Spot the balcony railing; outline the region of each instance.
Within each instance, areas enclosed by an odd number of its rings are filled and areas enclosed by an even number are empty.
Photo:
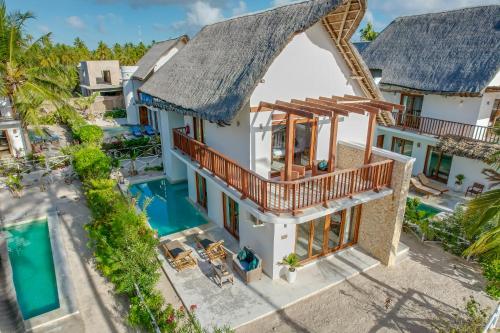
[[[451,135],[492,143],[496,143],[500,141],[500,136],[495,134],[492,127],[481,126],[437,119],[433,118],[423,117],[405,113],[393,112],[393,116],[396,124],[392,126],[403,130],[409,130],[417,132],[421,134],[428,134],[438,136]]]
[[[173,129],[174,147],[190,157],[194,161],[230,186],[240,192],[243,198],[247,198],[253,201],[263,211],[270,211],[276,213],[291,213],[295,215],[304,209],[320,205],[326,205],[330,201],[348,197],[359,193],[373,190],[377,191],[383,187],[389,187],[391,183],[393,165],[394,161],[390,160],[374,163],[357,168],[336,171],[332,173],[291,181],[283,181],[267,179],[241,166],[236,162],[204,144],[195,140],[184,133],[184,128]]]

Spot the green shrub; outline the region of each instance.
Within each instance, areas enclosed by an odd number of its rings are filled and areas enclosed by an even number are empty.
[[[451,320],[446,316],[441,315],[435,319],[433,325],[438,333],[479,333],[483,332],[483,329],[487,322],[488,314],[487,316],[488,309],[483,309],[477,301],[471,296],[469,300],[466,303],[464,311],[465,315],[461,313],[454,314]]]
[[[150,137],[146,136],[143,137],[130,139],[123,142],[124,147],[128,147],[129,148],[134,147],[138,147],[147,145],[150,141]]]
[[[500,259],[496,259],[492,260],[485,260],[480,263],[483,269],[483,274],[488,282],[486,288],[486,292],[493,298],[497,300],[500,298]]]
[[[102,142],[104,137],[104,133],[102,129],[99,127],[95,125],[86,125],[79,127],[77,131],[74,133],[76,137],[81,143],[85,144],[100,145]]]
[[[106,118],[126,118],[127,116],[126,110],[124,109],[113,109],[115,110],[107,111],[104,114],[105,119]]]
[[[103,152],[97,147],[92,146],[84,146],[84,147],[76,151],[73,156],[73,164],[75,171],[80,177],[83,180],[100,179],[104,179],[109,178],[110,173],[111,169],[111,159]]]

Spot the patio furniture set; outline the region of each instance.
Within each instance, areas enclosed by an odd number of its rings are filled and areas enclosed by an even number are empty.
[[[196,244],[202,251],[200,257],[210,262],[213,279],[221,287],[226,283],[234,284],[234,276],[227,264],[227,253],[223,245],[223,240],[216,241],[206,234],[197,234],[195,237]],[[245,246],[238,254],[234,254],[231,258],[233,271],[237,272],[245,283],[249,283],[261,279],[262,275],[262,259],[251,249]],[[193,256],[193,251],[185,248],[183,244],[177,240],[161,243],[161,247],[168,261],[177,272],[192,268],[196,268],[198,265],[197,259]]]
[[[449,191],[448,187],[434,180],[430,179],[421,172],[417,177],[412,177],[410,180],[411,185],[418,191],[428,196],[432,195],[436,196],[440,196],[444,193]],[[484,185],[478,183],[474,183],[473,185],[468,187],[465,193],[465,197],[469,194],[476,196],[482,193],[484,189]]]

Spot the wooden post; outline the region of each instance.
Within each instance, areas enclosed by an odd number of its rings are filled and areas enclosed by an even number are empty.
[[[364,159],[364,163],[365,165],[370,163],[372,152],[372,147],[373,143],[374,133],[376,122],[376,114],[374,113],[370,113],[369,117],[369,121],[367,137],[365,151]]]
[[[334,171],[335,169],[336,158],[337,148],[338,123],[338,116],[337,114],[333,114],[330,120],[331,123],[330,130],[329,155],[328,164],[328,172],[330,173]]]
[[[292,114],[288,113],[286,120],[286,132],[285,155],[285,170],[284,174],[285,178],[284,180],[291,180],[292,176],[292,172],[294,149],[294,119]]]

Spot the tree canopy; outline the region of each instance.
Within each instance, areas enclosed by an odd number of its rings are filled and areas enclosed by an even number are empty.
[[[372,41],[376,39],[378,37],[379,33],[380,32],[376,32],[373,28],[373,24],[370,22],[368,22],[365,27],[360,30],[361,36],[361,40],[366,41]]]

